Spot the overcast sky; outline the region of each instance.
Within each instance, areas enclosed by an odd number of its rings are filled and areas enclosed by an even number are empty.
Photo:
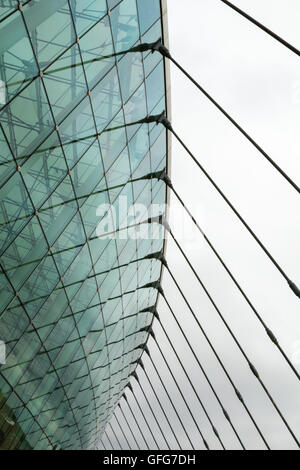
[[[218,0],[168,0],[170,50],[173,56],[250,134],[285,171],[300,185],[300,58]],[[291,279],[300,286],[300,196],[262,156],[190,82],[175,67],[171,65],[172,123],[174,128],[246,220]],[[280,274],[178,143],[172,139],[172,182],[244,289],[262,317],[300,372],[300,299],[295,297]],[[300,384],[265,333],[263,328],[211,251],[199,236],[192,240],[180,239],[182,245],[225,318],[259,372],[268,389],[295,433],[300,438]],[[173,242],[169,239],[166,256],[170,267],[202,323],[272,449],[296,449],[295,444],[258,382],[249,370],[247,364]],[[166,271],[163,278],[163,287],[210,378],[248,449],[265,448],[249,418],[236,398],[230,385],[169,277]],[[240,0],[233,2],[300,49],[300,5],[298,0]],[[195,385],[227,448],[236,449],[240,448],[205,380],[187,349],[164,303],[159,300],[159,313],[194,381]],[[219,446],[158,325],[155,332],[199,420],[200,426],[212,449]],[[163,375],[174,401],[191,433],[195,448],[204,447],[157,352],[154,342],[150,339],[149,348]],[[148,358],[142,358],[167,411],[172,415],[172,411],[152,370]],[[171,196],[172,230],[180,236],[176,222],[177,201]],[[141,372],[141,381],[157,414],[162,416]],[[156,428],[137,386],[136,392],[152,427]],[[165,420],[161,416],[161,426],[169,433]],[[182,434],[183,447],[190,447]],[[149,435],[149,445],[156,449]],[[132,399],[132,407],[138,412]]]

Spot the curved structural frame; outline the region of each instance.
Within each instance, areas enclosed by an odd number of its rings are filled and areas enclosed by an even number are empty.
[[[166,4],[157,0],[147,4],[142,0],[59,0],[34,2],[30,0],[0,6],[0,33],[3,38],[0,48],[1,97],[0,110],[0,228],[1,281],[0,290],[0,339],[4,342],[6,357],[0,367],[0,448],[11,449],[85,449],[94,447],[111,412],[117,404],[146,344],[153,318],[150,308],[157,302],[156,281],[161,281],[161,262],[151,255],[163,249],[165,242],[157,236],[158,226],[148,238],[118,236],[126,210],[122,212],[121,195],[130,203],[144,204],[146,208],[166,202],[167,190],[163,182],[148,177],[150,173],[170,167],[169,139],[163,126],[144,124],[129,125],[147,115],[162,113],[169,98],[168,71],[161,56],[150,52],[118,54],[144,42],[151,42],[166,34]],[[105,238],[101,232],[107,225],[117,230],[113,237]]]

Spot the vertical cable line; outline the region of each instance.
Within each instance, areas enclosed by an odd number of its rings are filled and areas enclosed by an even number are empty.
[[[100,439],[100,442],[102,446],[104,449],[104,450],[108,450],[107,449],[102,439]]]
[[[117,407],[120,411],[127,426],[130,432],[137,447],[137,450],[140,450],[140,447],[134,434],[130,425],[130,424],[127,419],[126,416],[123,411],[121,405],[120,401],[119,400]]]
[[[208,337],[196,315],[175,278],[167,264],[166,266],[168,271],[176,286],[192,314],[194,318],[206,339],[227,377],[248,414],[256,428],[258,428],[254,419],[252,415],[237,389],[222,361]],[[264,383],[261,379],[257,371],[253,365],[248,359],[243,350],[239,345],[239,343],[236,339],[236,343],[246,359],[250,368],[252,372],[256,377],[265,391],[271,402],[275,408],[280,417],[283,422],[299,448],[300,448],[300,444],[297,438],[286,420],[266,387]],[[213,303],[221,319],[222,319],[228,330],[232,335],[235,339],[235,337],[228,326],[216,305]],[[208,298],[212,301],[211,297]],[[260,434],[262,438],[262,434],[260,433]]]
[[[212,421],[206,409],[203,404],[202,400],[201,400],[197,391],[190,377],[187,372],[187,371],[174,346],[171,340],[169,335],[166,330],[159,316],[158,322],[172,349],[186,376],[193,390],[193,391],[197,398],[199,403],[205,414],[211,426],[213,431],[217,438],[223,450],[226,450],[224,445],[217,430]]]
[[[153,440],[158,450],[159,450],[159,446],[154,434],[148,421],[146,418],[142,408],[139,403],[133,390],[133,388],[129,381],[128,386],[128,387],[132,394],[140,412],[143,419],[146,424],[146,428],[148,429]]]
[[[238,347],[248,364],[253,374],[256,370],[253,366],[248,357],[241,346],[235,335],[229,326],[224,317],[211,296],[208,291],[204,284],[196,272],[188,258],[180,245],[172,232],[170,232],[172,238],[197,279],[205,293],[214,307],[229,333]],[[268,450],[271,450],[265,438],[257,424],[254,418],[245,404],[243,399],[241,400],[240,392],[238,395],[240,400],[244,406],[250,418]],[[282,415],[268,391],[257,373],[254,374],[261,384],[266,392],[272,403],[276,408],[279,413],[282,419]]]
[[[120,443],[120,442],[110,421],[109,420],[108,425],[110,428],[114,436],[114,437],[116,440],[121,451],[122,449],[123,451],[123,448],[121,444]]]
[[[105,431],[104,433],[110,445],[112,450],[116,450],[115,449],[110,439],[106,430]]]
[[[184,338],[195,359],[208,383],[215,397],[218,402],[225,417],[228,422],[241,445],[244,450],[244,447],[240,440],[239,436],[234,426],[228,413],[224,407],[216,391],[209,378],[198,357],[196,353],[190,343],[179,321],[166,297],[165,292],[162,296],[166,303]],[[234,386],[235,393],[240,400],[242,398],[237,388]],[[196,319],[196,320],[198,324],[198,320]]]
[[[155,421],[166,444],[168,450],[171,450],[171,448],[166,438],[164,431],[163,431],[155,413],[154,414],[153,408],[150,403],[142,386],[141,385],[137,374],[135,372],[131,375],[135,378],[137,384],[138,384],[140,389],[147,404]],[[135,398],[137,402],[137,399],[134,392],[134,387],[130,388],[130,389]],[[159,450],[159,446],[157,446],[158,448]]]
[[[126,118],[122,87],[121,84],[119,68],[117,61],[116,62],[116,68],[120,97],[123,104],[122,109],[122,113],[124,124],[124,131],[126,139],[126,142],[128,145],[129,140],[128,132],[126,124]],[[112,29],[112,23],[110,14],[108,18],[112,36],[112,41],[113,51],[117,58],[117,54],[115,40]],[[130,174],[133,174],[131,160],[131,149],[127,144],[128,155],[128,162]],[[123,352],[124,354],[125,340],[125,323],[124,318],[122,323],[123,329],[123,343],[122,341]],[[136,277],[137,285],[139,285],[139,263],[136,263]],[[143,66],[143,82],[139,85],[144,87],[145,95],[146,97],[145,82],[146,74]],[[130,185],[131,190],[132,200],[135,201],[134,187],[132,181]],[[135,244],[136,250],[136,258],[138,258],[138,249],[140,244],[136,238]],[[119,267],[119,275],[121,290],[122,291],[121,273],[121,269]],[[126,372],[126,368],[123,367],[121,378]],[[148,135],[149,153],[150,151],[150,144],[149,131]],[[134,220],[136,217],[136,210],[134,206]],[[137,318],[136,319],[136,330],[138,326]],[[116,250],[118,249],[118,245],[116,241]],[[125,356],[123,354],[123,366]],[[121,386],[122,380],[120,383],[119,390]],[[137,306],[137,312],[138,310],[138,304]],[[122,309],[124,312],[124,307]],[[149,429],[151,433],[151,429],[149,428]],[[118,259],[119,266],[120,264]],[[154,439],[156,444],[155,437]],[[123,298],[121,301],[123,302]],[[129,368],[131,364],[130,362]]]
[[[154,369],[164,390],[173,409],[175,413],[177,418],[179,421],[187,439],[193,451],[194,450],[195,450],[194,446],[192,442],[185,426],[180,416],[176,407],[175,407],[173,402],[162,378],[151,356],[149,354],[149,358]],[[140,364],[144,371],[145,373],[145,370],[142,362],[140,362]],[[147,374],[147,378],[149,382],[151,381]]]
[[[116,415],[116,413],[114,413],[113,416],[118,425],[119,428],[122,434],[122,435],[125,440],[129,450],[132,450],[132,448],[127,438],[125,433],[124,432],[123,428],[122,428],[118,419]]]
[[[130,411],[130,412],[141,435],[146,447],[146,450],[150,450],[149,445],[148,447],[147,439],[146,439],[144,434],[142,430],[132,409],[129,403],[129,401],[126,395],[126,393],[125,392],[122,396],[127,405],[127,406]]]
[[[160,399],[156,392],[151,380],[150,379],[145,368],[141,368],[141,370],[143,370],[145,376],[148,384],[149,384],[152,391],[166,420],[174,438],[179,448],[179,450],[183,450],[182,449],[181,445],[174,431],[174,429],[170,422],[170,421],[167,414],[166,413],[163,405],[162,404]],[[144,350],[147,351],[147,349]]]
[[[96,429],[97,433],[99,432],[98,427],[98,421],[96,400],[94,390],[91,372],[89,363],[87,359],[87,355],[82,340],[80,339],[82,350],[84,354],[84,358],[87,368],[89,376],[89,380],[91,385],[91,389],[94,405],[94,412],[96,424]],[[76,16],[73,14],[76,13],[76,0],[72,6],[69,0],[68,1],[68,5],[72,23],[74,30],[76,34]],[[87,240],[87,234],[83,218],[80,211],[80,207],[77,198],[76,200],[77,208],[79,212],[79,216],[82,226],[85,237]],[[74,314],[71,304],[69,306],[72,313],[73,320],[75,325],[78,336],[80,337],[80,332]],[[93,273],[95,273],[95,268],[93,265],[93,259],[90,247],[87,242],[87,246],[92,266]],[[77,196],[76,191],[74,183],[72,178],[70,178],[71,182],[71,186],[75,197]],[[84,76],[87,89],[88,91],[88,83],[84,67],[82,66]],[[75,71],[76,70],[72,69],[72,81],[74,84],[75,78]],[[73,120],[73,130],[77,131],[76,120],[77,119]],[[82,59],[81,50],[79,44],[78,45],[79,54],[81,63],[82,63]],[[97,291],[99,292],[99,287],[97,278],[95,276],[95,283],[97,287]],[[46,95],[51,109],[50,102],[47,91],[45,86]],[[72,52],[72,65],[75,61],[75,57],[73,57],[73,50]],[[62,145],[62,141],[58,132],[59,141]],[[75,176],[76,176],[78,167],[76,165],[75,170]],[[92,105],[91,106],[92,114],[94,119],[94,115]],[[100,294],[98,292],[99,301],[101,302]],[[41,76],[41,80],[44,85],[44,80]],[[65,291],[66,296],[68,300],[67,290]],[[55,123],[55,117],[53,114],[53,120]],[[76,161],[76,156],[74,159],[74,164]],[[66,165],[68,169],[68,164],[66,160]],[[57,270],[60,275],[59,270],[57,265]],[[109,355],[107,350],[107,355],[109,360]],[[101,313],[104,321],[102,310]],[[53,256],[54,263],[56,263]],[[63,281],[60,282],[64,285]],[[71,41],[72,39],[72,33],[71,35]],[[106,337],[106,330],[105,335]],[[107,337],[106,340],[107,343]]]
[[[122,279],[119,258],[119,248],[116,238],[114,242],[116,252],[116,256],[118,268],[118,277],[120,288],[121,294],[123,293]],[[121,87],[118,66],[115,62],[116,73],[119,91],[120,101],[122,104],[122,114],[124,125],[125,123],[124,102]],[[121,360],[122,364],[122,373],[124,370],[125,352],[124,347],[125,333],[125,329],[124,320],[121,319],[122,330],[123,340],[122,342],[123,352]],[[111,34],[113,51],[115,52],[115,45],[114,36],[112,30],[110,15],[108,15],[109,26]],[[112,107],[112,98],[111,94],[113,86],[111,82],[110,87],[109,99],[111,109]],[[121,295],[120,299],[121,307],[123,313],[125,311],[123,301],[123,296]],[[124,130],[126,139],[126,144],[128,144],[128,138],[126,126],[124,126]],[[131,175],[132,171],[130,161],[130,156],[128,153],[129,170]],[[122,379],[119,385],[114,385],[120,390],[122,383]],[[111,203],[110,193],[108,193],[109,202]],[[106,185],[108,190],[108,183],[106,178]],[[132,197],[133,196],[132,183],[131,186]],[[110,404],[113,398],[112,396],[108,404]],[[103,168],[105,172],[104,161],[103,159]],[[113,225],[115,225],[115,221],[113,221]],[[97,127],[95,131],[98,131]],[[136,246],[137,248],[137,241]]]
[[[195,313],[175,278],[172,272],[167,264],[165,264],[166,268],[172,279],[177,288],[185,302],[193,316],[196,322],[214,354],[225,374],[233,388],[235,392],[245,409],[247,413],[253,422],[255,422],[249,410],[241,396],[231,377],[223,363],[221,359],[206,333]],[[232,428],[243,449],[245,449],[244,445],[231,420],[227,418],[228,413],[224,409],[225,408],[221,405],[225,413],[224,414],[227,419],[231,425]]]
[[[96,133],[98,132],[98,128],[96,119],[95,114],[94,106],[91,97],[89,84],[86,73],[81,51],[80,44],[78,45],[80,60],[82,67],[85,79],[87,89],[87,93],[93,120],[94,126]],[[108,343],[107,330],[105,324],[105,320],[102,305],[101,307],[101,314],[103,322],[104,328],[104,333],[106,348],[106,352],[108,364],[107,365],[109,373],[109,383],[111,386],[111,378],[110,359],[110,355],[109,350],[107,345]],[[105,171],[105,162],[102,153],[102,148],[101,148],[99,139],[98,137],[97,142],[101,163],[104,170],[104,179],[107,191],[108,189],[108,184],[107,175]],[[115,246],[117,257],[117,264],[119,265],[118,253],[118,249],[117,244],[115,239]],[[99,302],[101,302],[98,283],[97,278],[95,278],[99,298]],[[74,20],[71,7],[70,6],[70,1],[68,0],[69,7],[73,23],[74,24]],[[111,207],[111,196],[109,192],[107,192],[108,201]],[[109,404],[111,399],[111,388],[110,386],[108,391],[109,399]],[[92,258],[89,244],[87,244],[89,252],[91,258],[91,262],[93,262],[93,258]],[[120,269],[119,272],[119,278],[121,293],[122,291],[122,286],[120,280]],[[121,304],[123,307],[123,299],[121,295]],[[93,265],[93,273],[95,271]],[[75,24],[74,28],[76,32]],[[83,226],[84,229],[84,223]]]
[[[202,439],[204,445],[207,450],[209,450],[209,448],[208,444],[205,439],[197,421],[194,416],[194,414],[191,409],[182,391],[181,387],[180,387],[176,378],[174,375],[172,370],[155,336],[153,336],[153,339],[163,359],[172,378],[187,409]]]

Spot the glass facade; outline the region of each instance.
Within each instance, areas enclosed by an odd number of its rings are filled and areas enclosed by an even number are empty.
[[[143,285],[161,279],[161,262],[144,257],[163,249],[163,240],[155,235],[148,239],[97,237],[97,228],[101,218],[96,209],[103,204],[119,204],[120,196],[126,196],[129,204],[140,203],[146,206],[166,202],[165,184],[157,179],[141,179],[144,175],[167,168],[167,138],[165,128],[152,124],[127,125],[152,114],[160,114],[166,107],[164,63],[159,53],[129,53],[116,56],[111,55],[143,42],[153,42],[163,35],[160,0],[148,0],[1,0],[0,5],[0,171],[1,257],[0,316],[0,338],[6,345],[6,362],[0,366],[0,449],[89,449],[96,445],[104,425],[115,407],[142,352],[140,346],[146,344],[153,315],[146,309],[156,304],[157,290]],[[119,216],[117,227],[123,222]]]

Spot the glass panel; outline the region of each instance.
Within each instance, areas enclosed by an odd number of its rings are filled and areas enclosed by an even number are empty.
[[[82,35],[85,31],[91,28],[106,14],[107,10],[106,4],[106,0],[80,0],[80,2],[73,0],[70,1],[71,9],[78,37]]]
[[[143,72],[142,57],[140,53],[128,53],[121,59],[118,65],[119,75],[122,95],[123,101],[127,101],[127,100],[138,87],[139,87],[143,80]]]
[[[114,52],[113,48],[109,18],[110,17],[106,16],[81,38],[80,43],[79,42],[83,62],[90,90],[102,79],[105,74],[115,63],[115,57],[108,57]],[[99,42],[99,38],[101,38],[101,42]]]
[[[160,100],[164,93],[164,70],[163,61],[161,60],[159,64],[146,79],[146,85],[148,100],[148,110],[150,114],[153,109]]]
[[[54,130],[54,125],[51,112],[44,90],[41,79],[37,78],[20,93],[11,103],[6,106],[0,115],[0,120],[11,147],[18,161],[18,165],[22,164],[24,160],[30,159],[37,148],[48,136]],[[24,118],[26,118],[26,122],[24,124]]]
[[[60,56],[59,61],[54,62],[44,73],[44,78],[43,78],[47,93],[56,121],[60,122],[68,110],[72,109],[76,103],[86,95],[87,89],[78,45],[76,43],[62,55]]]
[[[108,7],[110,10],[123,0],[107,0],[108,4]]]
[[[141,33],[142,35],[160,16],[160,1],[158,0],[154,0],[150,2],[143,0],[137,0],[139,16],[140,25]]]
[[[134,346],[148,338],[139,328],[151,323],[151,313],[137,314],[140,309],[154,304],[157,294],[156,289],[136,289],[160,276],[160,262],[134,260],[162,248],[162,240],[105,239],[97,236],[98,223],[108,221],[98,208],[103,204],[112,203],[116,210],[116,227],[127,218],[119,198],[127,196],[127,203],[139,202],[149,206],[152,200],[163,203],[165,196],[164,187],[143,179],[132,184],[131,178],[143,176],[165,163],[166,147],[165,130],[160,126],[143,124],[129,125],[152,112],[164,109],[164,76],[162,62],[156,55],[129,53],[115,58],[112,53],[129,49],[140,40],[140,32],[144,34],[143,41],[155,40],[161,33],[157,0],[149,11],[148,4],[134,0],[51,0],[33,0],[22,5],[25,23],[19,10],[6,17],[17,6],[15,1],[9,2],[10,10],[1,4],[0,78],[5,84],[6,103],[2,103],[0,132],[1,264],[5,272],[1,274],[0,301],[0,328],[7,341],[7,363],[1,368],[0,387],[0,427],[6,448],[65,449],[87,448],[104,427],[110,409],[117,401],[140,353]],[[17,424],[9,433],[3,413]],[[26,401],[26,409],[19,397]]]
[[[43,0],[37,0],[34,2],[30,2],[23,7],[23,12],[29,33],[32,35],[32,42],[36,56],[42,69],[52,61],[56,57],[66,49],[66,47],[75,41],[75,34],[67,0],[54,0],[45,3]]]
[[[18,8],[18,4],[17,0],[12,0],[9,2],[3,3],[0,7],[0,18],[2,18],[6,16],[11,13]]]
[[[111,26],[113,34],[113,38],[116,52],[124,51],[132,47],[139,37],[139,30],[136,6],[136,0],[126,0],[119,3],[117,7],[113,9],[110,16],[111,22]]]
[[[110,72],[109,72],[99,84],[92,90],[91,95],[97,128],[99,133],[106,127],[121,108],[121,102],[119,86],[117,73],[115,68]]]
[[[1,39],[0,50],[0,79],[5,83],[5,102],[8,103],[38,74],[38,68],[33,53],[30,41],[26,33],[26,29],[19,10],[0,23],[0,35]],[[0,109],[4,103],[1,98]]]

